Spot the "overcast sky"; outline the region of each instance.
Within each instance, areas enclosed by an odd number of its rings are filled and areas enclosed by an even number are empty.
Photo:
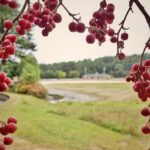
[[[61,8],[57,11],[62,14],[63,19],[61,23],[56,25],[56,28],[50,33],[48,37],[43,37],[41,34],[41,29],[36,26],[33,30],[33,39],[36,44],[37,52],[34,53],[39,63],[50,63],[66,61],[74,61],[86,59],[88,58],[93,59],[100,57],[107,56],[115,56],[116,52],[116,45],[109,42],[109,37],[107,37],[107,41],[102,46],[98,46],[98,42],[93,43],[95,44],[90,45],[86,43],[85,38],[88,32],[82,33],[71,33],[68,29],[68,25],[73,19]],[[130,14],[124,27],[130,27],[130,30],[126,31],[129,33],[129,40],[125,43],[125,47],[124,52],[128,55],[136,53],[137,54],[141,54],[144,44],[149,37],[150,33],[148,26],[142,15],[136,7],[136,6],[133,7],[134,13],[130,13]],[[67,8],[73,13],[80,13],[82,17],[82,21],[87,24],[91,17],[93,12],[97,10],[99,5],[99,0],[63,0]],[[119,27],[118,24],[120,23],[124,16],[128,8],[128,0],[109,0],[108,2],[114,3],[116,8],[115,11],[115,20],[112,26],[116,31]],[[142,2],[146,9],[150,11],[150,5],[149,0],[143,0]]]

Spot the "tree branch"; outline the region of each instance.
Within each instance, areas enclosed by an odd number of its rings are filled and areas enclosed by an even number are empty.
[[[72,14],[66,7],[63,3],[62,0],[59,0],[59,5],[61,5],[66,11],[69,15],[70,16],[76,21],[79,22],[81,19],[81,17],[77,18],[74,16],[79,15],[79,13],[77,14]]]
[[[150,29],[150,16],[147,12],[143,6],[139,1],[140,0],[132,0],[137,6],[141,12],[144,16],[146,20],[149,27]]]

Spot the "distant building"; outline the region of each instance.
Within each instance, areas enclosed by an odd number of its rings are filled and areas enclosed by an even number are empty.
[[[110,79],[113,77],[111,75],[104,73],[93,73],[91,74],[87,74],[83,75],[83,77],[81,78],[86,79],[97,79],[95,80],[100,79]]]

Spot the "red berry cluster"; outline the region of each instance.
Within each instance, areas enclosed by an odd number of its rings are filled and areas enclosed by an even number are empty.
[[[115,7],[114,4],[110,3],[106,4],[108,3],[104,0],[100,3],[100,7],[99,10],[98,10],[93,13],[93,17],[89,22],[90,27],[89,27],[88,31],[89,33],[86,37],[86,39],[87,43],[91,44],[95,42],[95,39],[98,40],[98,41],[100,44],[106,41],[106,37],[107,33],[110,37],[111,34],[111,36],[115,35],[115,31],[112,29],[107,27],[111,24],[112,24],[115,17],[114,14]]]
[[[17,122],[17,119],[14,117],[10,117],[8,118],[6,123],[2,121],[1,120],[0,134],[3,135],[2,143],[0,143],[0,150],[5,150],[5,145],[11,145],[13,142],[13,138],[9,136],[6,135],[14,133],[17,129],[17,124],[16,126]]]
[[[81,33],[85,31],[86,28],[88,28],[88,30],[89,34],[86,37],[86,42],[90,44],[94,43],[96,39],[100,44],[106,41],[106,37],[104,37],[108,34],[109,36],[113,36],[115,35],[115,31],[114,30],[110,28],[108,30],[108,25],[113,23],[114,18],[115,18],[114,14],[115,6],[111,3],[107,4],[106,0],[104,0],[100,3],[100,7],[99,10],[98,10],[93,13],[93,17],[89,22],[90,27],[86,27],[84,23],[78,21],[77,19],[74,21],[70,23],[68,27],[71,32],[77,32]],[[78,22],[76,23],[75,21],[76,21]]]
[[[144,61],[141,65],[137,63],[132,66],[129,76],[126,77],[126,81],[128,82],[132,81],[134,83],[133,87],[134,91],[138,93],[138,97],[144,102],[148,100],[149,97],[150,99],[150,75],[149,71],[150,67],[150,59],[148,59]],[[148,123],[141,129],[144,134],[148,134],[149,133],[150,135],[150,118],[148,122]],[[150,117],[150,105],[147,107],[146,107],[141,110],[141,114],[144,116],[146,116]]]
[[[10,78],[6,76],[6,74],[2,72],[0,74],[0,92],[2,92],[6,91],[8,87],[12,82]]]
[[[14,55],[16,50],[15,49],[15,44],[17,39],[15,35],[11,34],[7,34],[9,35],[5,36],[4,40],[1,42],[0,43],[0,59],[2,59],[6,60],[12,55]]]
[[[20,35],[25,35],[27,30],[30,30],[32,26],[31,22],[29,20],[23,19],[26,17],[19,19],[18,21],[18,25],[16,27],[16,32]]]
[[[24,35],[26,30],[31,28],[31,24],[33,23],[39,27],[42,28],[42,35],[44,36],[48,36],[49,32],[51,32],[55,27],[55,23],[60,23],[62,19],[61,15],[57,12],[57,7],[58,1],[56,0],[45,0],[43,4],[39,2],[35,2],[27,13],[22,15],[22,20],[21,18],[18,22],[19,26],[16,29],[18,33]]]
[[[123,33],[121,33],[120,37],[116,38],[118,37],[115,37],[115,36],[110,39],[112,43],[116,43],[117,41],[117,49],[119,50],[117,54],[118,59],[122,60],[125,59],[125,55],[122,51],[122,50],[124,47],[124,40],[125,42],[128,38],[128,33],[126,33],[125,29]],[[111,39],[114,38],[115,38],[115,42]]]
[[[147,101],[148,98],[150,98],[150,74],[148,70],[149,70],[150,66],[150,59],[148,59],[144,61],[142,65],[140,65],[137,63],[133,65],[130,71],[130,73],[128,77],[126,79],[129,83],[131,80],[134,84],[133,88],[135,92],[139,93],[138,94],[138,97],[143,101]]]
[[[0,0],[0,4],[8,6],[13,9],[17,8],[18,6],[18,2],[17,4],[16,0]]]

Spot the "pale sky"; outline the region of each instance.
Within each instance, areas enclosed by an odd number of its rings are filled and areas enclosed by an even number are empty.
[[[33,37],[34,41],[37,45],[35,55],[39,63],[50,63],[66,61],[74,61],[86,59],[91,58],[89,59],[94,59],[99,57],[108,56],[115,56],[116,52],[116,45],[109,42],[109,38],[107,35],[107,41],[100,46],[98,46],[98,41],[91,45],[86,43],[85,38],[88,32],[82,33],[71,33],[68,29],[68,25],[73,19],[61,8],[57,11],[62,14],[63,19],[61,23],[56,25],[56,28],[50,33],[48,37],[43,37],[41,34],[41,29],[36,26],[33,30]],[[150,33],[148,26],[143,16],[136,7],[133,7],[134,13],[130,13],[130,14],[124,27],[130,27],[130,30],[126,31],[129,33],[129,38],[127,42],[125,42],[125,47],[124,51],[126,55],[137,54],[141,54],[145,43],[149,37]],[[92,13],[98,9],[99,5],[99,0],[63,0],[68,9],[73,13],[80,13],[82,17],[82,21],[88,25],[88,21],[91,19]],[[114,21],[113,25],[111,25],[116,31],[119,27],[118,25],[123,18],[128,8],[128,0],[109,0],[108,2],[114,3],[116,8],[115,11],[115,15],[116,19]],[[149,0],[144,0],[142,2],[147,10],[150,10],[150,5]],[[19,0],[22,1],[24,0]]]

